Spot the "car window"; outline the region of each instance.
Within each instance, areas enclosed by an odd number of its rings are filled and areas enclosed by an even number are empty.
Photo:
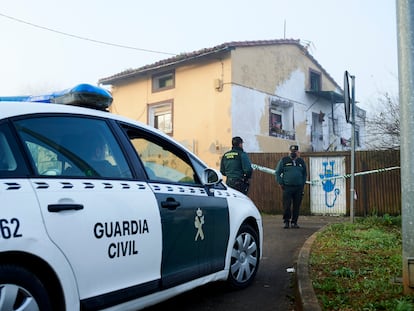
[[[172,152],[165,149],[161,146],[154,143],[143,138],[134,138],[130,140],[138,153],[144,165],[145,170],[149,179],[154,180],[173,182],[191,183],[195,183],[194,172],[191,166]]]
[[[26,146],[37,175],[48,176],[122,178],[132,178],[130,169],[118,143],[108,125],[104,120],[78,117],[46,116],[15,121],[15,125],[18,133]]]
[[[184,153],[180,152],[169,143],[158,138],[143,135],[136,130],[128,130],[128,135],[133,146],[140,158],[143,164],[148,178],[153,181],[192,184],[200,184],[199,180],[188,158]]]
[[[9,128],[7,124],[3,123],[4,124],[0,124],[0,178],[5,177],[21,177],[27,175],[27,167],[24,162],[23,158],[17,148],[16,139],[12,136]]]
[[[11,148],[8,142],[4,133],[0,131],[0,171],[12,171],[16,170],[17,167],[17,163],[15,158],[11,150]]]

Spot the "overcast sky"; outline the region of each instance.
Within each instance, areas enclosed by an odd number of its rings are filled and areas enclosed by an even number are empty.
[[[45,0],[2,0],[0,7],[0,96],[36,94],[40,92],[66,89],[80,83],[97,84],[98,80],[131,68],[137,68],[185,52],[190,52],[232,41],[287,39],[299,39],[308,44],[310,52],[339,85],[343,85],[344,70],[348,70],[356,79],[356,98],[364,108],[386,92],[397,95],[398,87],[396,11],[394,0],[214,0],[205,1],[183,0],[161,0],[157,1],[131,0],[110,1],[106,0],[75,0],[67,1]]]

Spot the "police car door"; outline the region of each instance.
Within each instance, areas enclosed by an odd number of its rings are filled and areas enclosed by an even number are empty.
[[[131,128],[126,128],[128,135],[144,166],[148,176],[150,185],[156,196],[161,216],[163,244],[161,272],[162,276],[162,284],[164,288],[173,286],[223,269],[225,264],[225,258],[229,236],[229,216],[227,202],[225,198],[214,197],[200,182],[194,165],[185,151],[181,148],[164,138]]]
[[[161,250],[161,232],[160,217],[156,200],[152,191],[145,182],[134,180],[131,170],[109,125],[105,120],[82,117],[55,115],[38,116],[16,120],[14,125],[32,164],[34,172],[31,182],[40,203],[47,231],[51,239],[68,259],[77,280],[81,302],[85,307],[93,305],[100,308],[114,303],[119,298],[114,291],[123,290],[121,297],[127,299],[156,290],[160,276]],[[97,147],[92,140],[98,136],[103,147]]]

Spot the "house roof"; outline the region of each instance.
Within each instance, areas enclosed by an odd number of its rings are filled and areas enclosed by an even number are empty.
[[[101,78],[98,82],[100,84],[115,84],[125,80],[137,77],[150,72],[159,70],[167,67],[176,66],[180,64],[189,62],[194,60],[218,55],[232,50],[238,48],[255,46],[278,45],[295,45],[302,50],[305,56],[312,60],[335,85],[338,89],[342,89],[336,82],[309,52],[307,48],[300,43],[300,40],[296,39],[276,39],[272,40],[241,41],[228,42],[210,48],[206,48],[187,53],[182,53],[170,58],[164,59],[157,62],[134,69],[129,69],[105,78]]]

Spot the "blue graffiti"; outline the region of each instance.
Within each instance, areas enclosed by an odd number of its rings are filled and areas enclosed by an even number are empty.
[[[327,179],[327,178],[335,177],[339,175],[338,174],[334,174],[334,167],[335,161],[331,161],[329,162],[330,168],[328,168],[328,162],[323,162],[322,164],[324,167],[324,173],[319,175],[322,181],[322,183],[323,189],[325,192],[325,203],[328,208],[330,208],[334,206],[338,196],[340,192],[339,188],[335,188],[336,184],[336,179]],[[334,200],[329,205],[328,198],[328,193],[334,191]],[[326,179],[328,180],[323,181],[325,179]]]

